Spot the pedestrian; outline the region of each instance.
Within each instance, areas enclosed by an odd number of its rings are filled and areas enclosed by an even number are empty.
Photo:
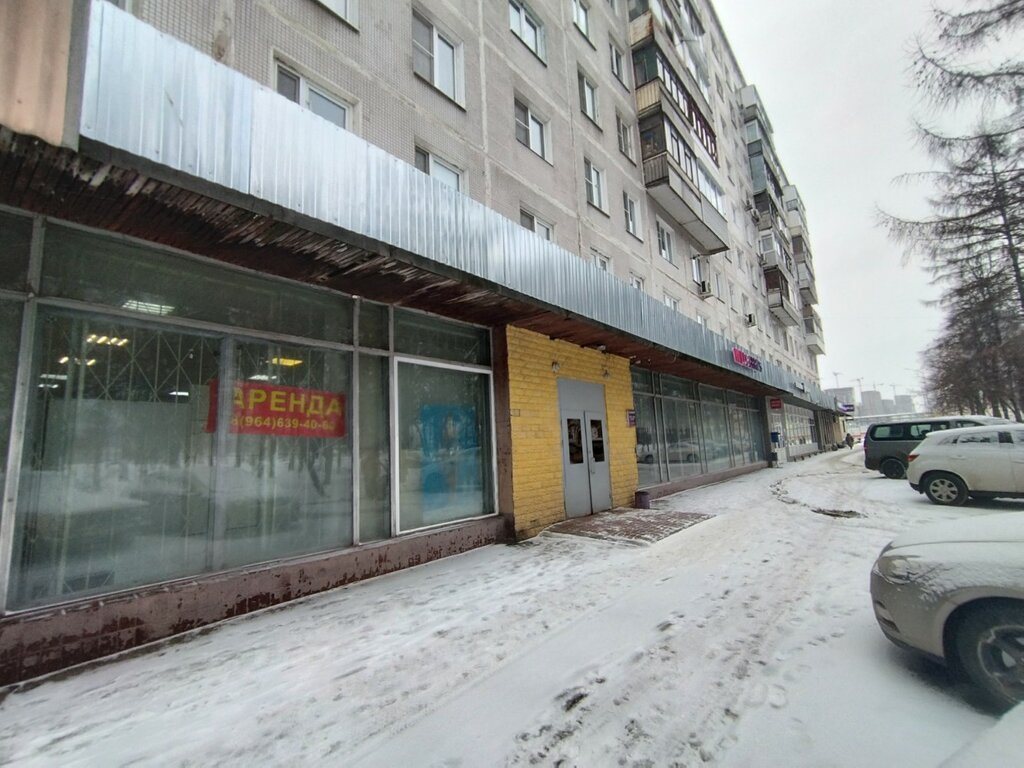
[[[845,437],[844,441],[846,445],[851,450],[855,441],[852,435],[848,432]]]

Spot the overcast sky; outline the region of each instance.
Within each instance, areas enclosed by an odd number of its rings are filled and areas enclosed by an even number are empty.
[[[919,265],[901,266],[902,252],[875,223],[875,207],[911,215],[922,215],[922,189],[895,185],[892,180],[902,173],[926,169],[929,161],[913,140],[912,119],[928,116],[909,81],[909,49],[914,36],[928,29],[930,0],[712,0],[747,82],[756,85],[774,129],[775,146],[790,182],[797,186],[807,209],[827,355],[819,358],[822,387],[841,386],[878,387],[886,398],[919,390],[920,351],[933,339],[941,323],[940,311],[922,304],[936,293]]]

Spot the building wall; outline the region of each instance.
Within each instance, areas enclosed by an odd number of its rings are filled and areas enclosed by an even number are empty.
[[[818,381],[817,362],[804,343],[802,327],[783,328],[768,310],[764,276],[756,254],[757,230],[746,211],[753,194],[738,91],[747,83],[737,64],[710,2],[693,0],[705,28],[705,57],[710,81],[708,117],[717,135],[719,162],[717,167],[695,139],[691,147],[716,177],[725,194],[730,250],[705,260],[715,294],[702,299],[691,275],[691,258],[696,252],[683,231],[645,193],[634,102],[627,2],[591,2],[589,39],[573,25],[571,0],[534,0],[527,5],[543,25],[546,49],[542,61],[510,30],[507,3],[476,0],[358,2],[358,18],[349,25],[312,0],[219,0],[200,5],[188,0],[133,0],[133,14],[273,89],[275,59],[286,63],[314,83],[354,105],[352,131],[410,164],[417,145],[460,168],[464,192],[516,222],[523,208],[552,225],[554,242],[590,261],[600,252],[617,278],[641,277],[646,291],[659,300],[676,298],[681,313],[699,320],[756,355],[788,369],[796,379]],[[459,106],[412,74],[411,21],[413,6],[464,47],[465,103]],[[518,96],[549,123],[550,157],[542,158],[516,141],[512,102]],[[605,171],[606,200],[603,211],[587,203],[583,178],[584,156]],[[598,88],[597,124],[580,111],[576,77],[582,69]],[[624,191],[641,203],[638,238],[625,231],[622,197]],[[671,264],[657,253],[656,216],[673,231],[675,258]],[[634,159],[618,150],[616,111],[633,124]],[[609,42],[624,52],[625,87],[610,71]],[[758,323],[748,326],[742,306],[745,295]]]
[[[507,333],[512,459],[512,480],[515,536],[521,539],[534,535],[550,525],[565,519],[559,407],[557,384],[558,378],[572,378],[604,386],[613,506],[630,505],[637,485],[635,428],[627,426],[626,411],[634,408],[628,360],[546,337],[530,331],[509,327]],[[559,371],[552,370],[557,361]]]

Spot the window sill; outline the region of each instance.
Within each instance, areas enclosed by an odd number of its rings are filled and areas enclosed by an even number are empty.
[[[603,129],[597,121],[596,117],[593,117],[581,109],[581,113],[591,125],[592,125],[599,131],[603,133]]]
[[[610,218],[610,214],[604,209],[593,203],[588,200],[587,203],[588,207],[594,210],[599,212],[607,218]]]
[[[574,21],[573,25],[579,34],[596,53],[597,47],[586,32]]]
[[[632,232],[627,229],[626,231],[627,233],[628,234],[639,242],[642,243],[644,242],[643,238],[638,234],[634,232]]]
[[[510,33],[540,64],[546,68],[548,66],[544,57],[538,52],[533,49],[518,35],[510,29]]]

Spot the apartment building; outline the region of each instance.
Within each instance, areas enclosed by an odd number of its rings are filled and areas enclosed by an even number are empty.
[[[11,0],[0,8],[0,37],[15,74],[0,87],[0,346],[16,364],[0,374],[0,430],[7,448],[0,478],[0,681],[23,679],[276,603],[497,541],[526,538],[563,519],[632,504],[638,489],[656,495],[757,470],[838,442],[836,402],[820,390],[816,362],[822,343],[806,214],[773,149],[766,107],[741,73],[711,5],[685,0],[464,0],[378,3],[365,0],[75,0]]]

